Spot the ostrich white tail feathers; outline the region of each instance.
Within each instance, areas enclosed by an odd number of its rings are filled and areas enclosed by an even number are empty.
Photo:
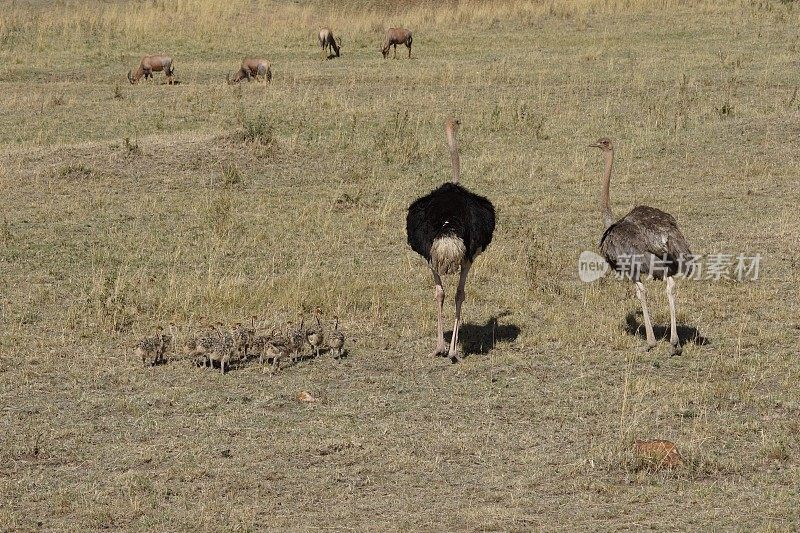
[[[433,241],[430,252],[430,264],[434,271],[441,275],[454,274],[458,272],[464,259],[466,252],[466,248],[463,240],[457,236],[451,235],[438,238]]]

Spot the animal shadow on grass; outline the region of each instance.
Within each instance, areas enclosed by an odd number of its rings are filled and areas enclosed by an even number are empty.
[[[677,329],[679,339],[682,345],[689,343],[702,346],[710,344],[710,339],[702,335],[696,327],[678,324]],[[646,332],[643,322],[641,321],[642,315],[641,311],[636,312],[632,311],[626,315],[626,321],[625,330],[627,334],[637,336],[641,338],[646,338]],[[670,329],[669,325],[659,325],[653,324],[653,332],[657,340],[669,339],[670,333]]]
[[[459,335],[459,340],[462,345],[462,352],[464,356],[478,354],[486,354],[494,348],[497,342],[510,341],[514,341],[518,336],[521,330],[516,324],[506,324],[500,325],[497,321],[501,318],[510,315],[510,312],[505,312],[490,318],[485,324],[479,325],[467,323],[462,324]],[[445,338],[448,343],[452,337],[452,331],[445,331]]]

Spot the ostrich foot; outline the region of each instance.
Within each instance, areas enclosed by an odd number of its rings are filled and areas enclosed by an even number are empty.
[[[651,350],[657,346],[657,343],[653,342],[653,343],[648,342],[648,343],[640,347],[639,350],[645,353],[649,352]]]
[[[440,357],[447,356],[448,354],[448,349],[447,345],[444,344],[444,342],[440,342],[442,343],[437,343],[437,347],[436,348],[431,354],[431,356],[436,357]]]
[[[670,355],[673,356],[681,355],[682,353],[682,347],[679,342],[675,342],[677,343],[672,344],[672,351]]]
[[[462,361],[462,358],[460,353],[456,350],[453,350],[448,352],[449,357],[453,363],[458,363]]]

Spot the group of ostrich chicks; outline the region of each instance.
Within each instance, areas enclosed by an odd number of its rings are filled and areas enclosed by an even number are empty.
[[[181,344],[182,352],[199,367],[214,368],[218,367],[223,374],[229,370],[232,363],[240,364],[256,357],[260,364],[271,363],[271,372],[276,373],[280,368],[281,361],[289,360],[293,363],[303,360],[306,346],[310,347],[315,358],[326,350],[330,351],[335,359],[340,359],[344,354],[345,335],[339,328],[339,318],[334,316],[333,330],[327,331],[321,317],[322,313],[320,307],[314,310],[315,324],[306,328],[303,314],[299,314],[300,322],[296,328],[292,321],[287,322],[285,332],[276,326],[267,334],[259,334],[255,316],[251,317],[250,327],[238,322],[228,329],[220,322],[206,327],[206,332],[189,338]],[[157,334],[143,338],[135,346],[135,357],[140,358],[145,366],[154,366],[166,362],[166,353],[177,348],[177,327],[171,323],[167,334],[161,326]]]

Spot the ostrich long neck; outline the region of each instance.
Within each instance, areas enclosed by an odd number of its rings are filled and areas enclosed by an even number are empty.
[[[446,131],[447,139],[451,158],[453,175],[452,179],[452,183],[458,184],[460,179],[460,162],[456,137],[452,128],[448,127]]]
[[[610,186],[613,158],[613,150],[605,151],[605,172],[601,197],[600,202],[600,206],[604,224],[604,229],[606,229],[613,224],[613,217],[610,204]]]

